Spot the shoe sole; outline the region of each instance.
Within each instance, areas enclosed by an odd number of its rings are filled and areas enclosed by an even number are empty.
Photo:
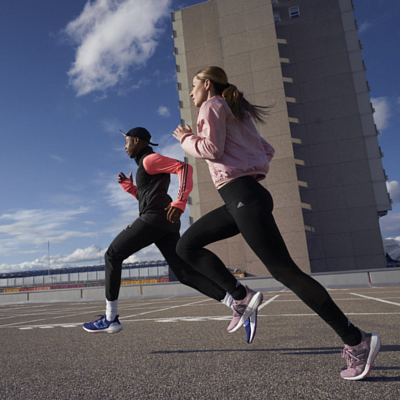
[[[253,342],[256,333],[257,323],[257,318],[258,310],[256,310],[246,321],[244,325],[246,331],[247,337],[247,343],[250,344]]]
[[[252,298],[246,309],[245,313],[243,314],[238,323],[234,328],[227,332],[232,333],[233,333],[237,331],[244,323],[257,309],[262,302],[263,300],[263,295],[261,292],[257,292]]]
[[[107,333],[112,334],[120,332],[123,328],[122,324],[121,327],[118,327],[110,329],[111,328],[100,330],[90,330],[84,327],[82,328],[86,331],[90,333]]]
[[[381,343],[379,336],[374,332],[372,332],[371,335],[370,351],[364,371],[359,375],[355,377],[347,377],[342,379],[351,380],[360,380],[366,377],[369,373],[373,363],[379,351]]]

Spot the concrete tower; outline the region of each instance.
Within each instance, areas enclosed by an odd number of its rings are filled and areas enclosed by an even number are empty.
[[[304,272],[318,272],[384,268],[386,265],[378,218],[392,208],[386,187],[386,181],[373,113],[357,29],[351,0],[211,0],[206,2],[172,13],[174,49],[182,123],[188,123],[196,133],[197,110],[193,105],[189,96],[193,75],[202,68],[213,65],[222,67],[227,73],[230,82],[236,85],[250,102],[259,105],[273,105],[266,124],[257,126],[260,133],[276,150],[267,179],[262,182],[272,194],[274,201],[274,216],[291,255]],[[194,186],[189,203],[192,222],[223,203],[213,185],[205,161],[186,156],[194,169]],[[240,269],[249,275],[268,276],[268,272],[239,234],[238,236],[208,246],[232,269]]]

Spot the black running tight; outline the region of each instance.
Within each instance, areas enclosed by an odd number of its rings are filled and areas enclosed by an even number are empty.
[[[176,253],[176,246],[180,236],[179,233],[169,232],[151,225],[138,218],[118,235],[110,245],[105,255],[105,275],[106,297],[110,302],[118,299],[121,281],[122,262],[131,255],[148,246],[154,243],[162,253],[169,266],[181,283],[185,284],[214,299],[220,301],[225,297],[226,291],[182,260]]]
[[[178,255],[188,263],[230,293],[234,291],[236,284],[236,280],[217,256],[203,247],[209,244],[241,233],[247,243],[264,264],[274,278],[290,289],[306,304],[322,318],[343,338],[349,335],[349,325],[348,320],[332,300],[326,290],[316,281],[308,275],[301,271],[291,258],[273,217],[273,201],[270,193],[251,176],[245,176],[234,180],[222,187],[219,192],[224,201],[225,205],[207,214],[194,223],[183,235],[178,243],[177,250]]]

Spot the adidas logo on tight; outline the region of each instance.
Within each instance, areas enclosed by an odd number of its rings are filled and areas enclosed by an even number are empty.
[[[245,205],[241,202],[240,201],[237,205],[237,208],[243,207]]]

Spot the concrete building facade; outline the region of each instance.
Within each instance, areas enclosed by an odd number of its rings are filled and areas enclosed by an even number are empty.
[[[174,49],[182,123],[189,123],[196,134],[197,109],[193,105],[189,96],[193,77],[198,70],[211,65],[220,66],[226,71],[230,82],[236,85],[250,102],[259,105],[271,105],[271,111],[264,125],[258,125],[259,133],[277,150],[266,179],[261,182],[272,194],[274,201],[274,216],[291,255],[304,272],[319,272],[385,268],[386,264],[378,219],[391,208],[377,135],[361,51],[351,0],[211,0],[172,13]],[[194,186],[190,200],[190,215],[193,222],[208,212],[223,204],[211,181],[206,161],[186,156],[194,169]],[[240,269],[249,275],[268,276],[268,272],[239,234],[238,236],[208,246],[232,269]]]

